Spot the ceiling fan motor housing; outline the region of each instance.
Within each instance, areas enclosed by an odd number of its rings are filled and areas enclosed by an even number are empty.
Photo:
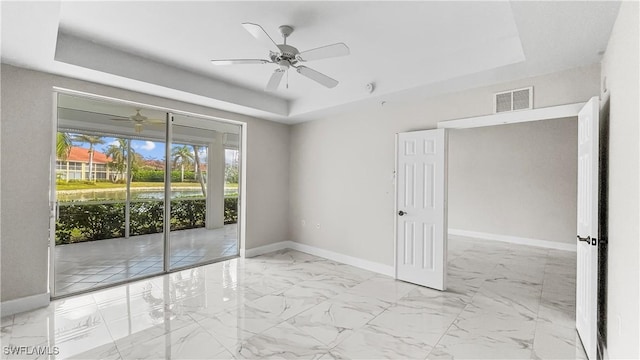
[[[147,117],[141,114],[139,109],[137,109],[135,115],[130,116],[130,119],[136,122],[143,122],[148,119],[147,118]]]
[[[292,65],[298,62],[296,57],[299,53],[298,49],[292,46],[285,44],[280,44],[276,46],[280,49],[280,54],[275,53],[271,53],[271,60],[274,62],[279,63],[284,60],[289,62]]]

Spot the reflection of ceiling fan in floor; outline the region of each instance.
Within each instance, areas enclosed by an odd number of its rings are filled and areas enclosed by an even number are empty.
[[[278,27],[283,38],[283,44],[276,44],[273,40],[260,25],[249,23],[243,23],[244,28],[255,38],[259,41],[270,51],[268,59],[242,59],[220,60],[211,60],[212,64],[217,65],[228,65],[261,64],[272,63],[278,66],[273,73],[266,87],[265,91],[275,91],[278,87],[285,72],[292,68],[298,73],[328,88],[332,88],[338,85],[338,81],[317,71],[300,64],[309,61],[348,55],[350,54],[349,48],[343,43],[338,43],[324,46],[300,52],[297,48],[287,44],[287,38],[294,30],[292,26],[284,25]]]
[[[132,115],[128,117],[124,117],[112,118],[112,120],[117,121],[129,121],[133,123],[135,132],[138,133],[142,132],[144,124],[164,124],[166,120],[158,119],[150,119],[144,115],[140,114],[141,109],[136,109],[136,114]]]

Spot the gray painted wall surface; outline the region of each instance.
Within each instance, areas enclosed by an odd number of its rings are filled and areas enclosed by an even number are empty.
[[[577,118],[560,119],[450,131],[449,146],[449,228],[565,243],[575,244],[577,185]]]
[[[435,128],[437,122],[447,120],[491,114],[493,93],[534,85],[534,107],[538,108],[585,101],[598,94],[600,68],[597,64],[582,68],[424,99],[418,101],[388,102],[384,105],[293,126],[291,140],[290,212],[291,216],[290,231],[292,240],[324,249],[388,265],[393,265],[394,186],[393,182],[394,160],[394,133]]]
[[[640,353],[640,201],[640,72],[640,3],[634,2],[622,2],[602,63],[603,84],[605,76],[608,91],[601,94],[602,100],[609,101],[610,113],[609,117],[610,131],[609,147],[608,204],[608,262],[607,345],[610,359],[640,359]]]
[[[47,292],[47,256],[49,229],[48,216],[49,166],[52,140],[53,86],[175,109],[246,122],[248,126],[247,135],[247,174],[246,245],[247,249],[287,239],[288,219],[289,127],[285,125],[186,103],[24,69],[2,64],[1,73],[2,118],[0,159],[2,176],[1,189],[2,194],[1,203],[1,300],[5,301]]]

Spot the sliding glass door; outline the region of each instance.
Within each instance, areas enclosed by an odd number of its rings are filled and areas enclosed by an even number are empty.
[[[227,193],[235,196],[235,203],[225,197],[226,168],[236,160],[226,159],[225,149],[239,149],[240,127],[222,122],[173,114],[165,110],[60,93],[58,97],[55,178],[54,199],[55,233],[52,237],[52,293],[57,297],[104,287],[181,268],[212,262],[238,254],[238,238],[235,223],[237,219],[237,191]]]
[[[171,269],[181,268],[214,261],[218,259],[238,256],[238,246],[237,217],[237,184],[234,193],[225,192],[225,147],[237,147],[240,126],[220,123],[183,115],[173,115],[171,154],[171,225],[169,255]]]

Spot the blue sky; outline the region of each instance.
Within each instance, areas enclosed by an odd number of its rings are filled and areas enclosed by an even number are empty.
[[[148,159],[163,159],[165,154],[164,143],[162,142],[157,142],[137,140],[132,140],[132,147],[136,153],[137,153]]]

